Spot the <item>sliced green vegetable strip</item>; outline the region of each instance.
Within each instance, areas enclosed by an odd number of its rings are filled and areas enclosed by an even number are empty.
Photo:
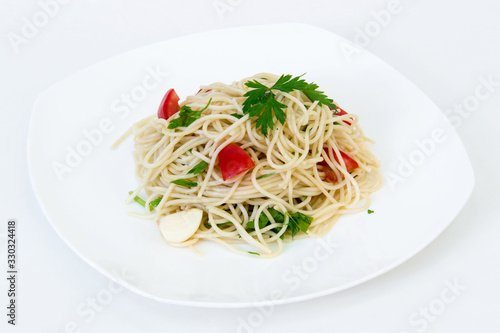
[[[190,181],[183,179],[179,179],[177,180],[171,181],[171,183],[182,186],[187,187],[193,187],[198,186],[198,183]]]
[[[207,162],[203,161],[196,165],[190,170],[189,170],[188,174],[192,174],[194,175],[201,174],[209,164]]]
[[[265,178],[276,174],[277,173],[273,172],[268,174],[267,174],[259,176],[260,177],[256,177],[257,180]]]
[[[134,199],[135,201],[144,207],[145,207],[146,202],[144,200],[137,196],[135,196]],[[132,191],[127,192],[129,193],[130,196],[133,192],[134,191]]]

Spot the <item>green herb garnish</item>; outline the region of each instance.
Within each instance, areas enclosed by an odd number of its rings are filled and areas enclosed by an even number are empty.
[[[142,206],[145,207],[146,202],[138,196],[136,196],[135,195],[134,200]],[[134,191],[132,191],[127,192],[129,193],[130,196],[133,192]]]
[[[151,201],[149,204],[151,207],[157,207],[160,202],[161,202],[162,198],[163,197],[160,197],[156,199]]]
[[[260,256],[260,254],[256,252],[248,251],[249,254],[257,255]]]
[[[367,213],[368,211],[368,215],[369,214],[375,213],[373,212],[375,211],[368,209]]]
[[[193,187],[198,186],[198,183],[190,181],[183,179],[179,179],[177,180],[171,181],[171,183],[182,186],[187,187]]]
[[[220,228],[222,228],[233,225],[233,223],[231,222],[226,222],[222,223],[216,225]],[[205,222],[204,225],[207,229],[210,229],[211,228],[211,224],[209,222]]]
[[[257,180],[271,176],[277,174],[274,172],[271,173],[262,175],[258,177],[256,177]]]
[[[302,231],[307,234],[307,231],[313,219],[312,217],[303,214],[299,212],[297,212],[293,214],[287,213],[287,215],[289,218],[289,223],[288,225],[290,230],[292,234],[292,238],[300,231]]]
[[[259,229],[263,229],[269,222],[269,220],[267,216],[263,213],[261,213],[261,215],[259,217]],[[255,224],[254,220],[250,220],[252,221],[247,222],[247,228],[251,230],[255,230]]]
[[[274,130],[274,117],[283,125],[286,120],[286,115],[284,111],[287,106],[277,101],[273,90],[276,90],[288,93],[294,90],[302,91],[311,101],[318,101],[319,105],[333,106],[333,100],[329,99],[322,91],[316,90],[320,87],[314,83],[308,83],[299,76],[292,78],[292,75],[282,75],[274,85],[269,88],[256,80],[245,82],[246,86],[253,89],[245,93],[243,96],[248,98],[243,103],[243,113],[247,114],[251,117],[257,117],[256,127],[261,129],[262,134],[267,137],[268,133],[268,128]]]
[[[236,113],[233,113],[231,114],[230,115],[239,119],[240,119],[244,116]]]
[[[273,218],[276,223],[284,223],[285,218],[283,214],[277,210],[273,208],[268,208],[268,211]],[[259,219],[259,229],[262,229],[268,225],[270,221],[269,220],[266,214],[265,215],[264,212],[260,214]],[[254,220],[250,220],[252,221],[247,222],[247,228],[253,230],[255,230],[255,225]]]
[[[203,161],[196,165],[190,170],[189,170],[188,174],[192,174],[194,175],[201,174],[209,164],[207,162]]]
[[[163,197],[160,197],[150,202],[149,205],[152,209],[153,208],[157,207],[160,202],[161,202],[162,198]],[[139,197],[140,196],[136,196],[135,195],[134,200],[142,206],[145,207],[146,201]],[[130,195],[134,192],[132,191],[128,191],[129,195]]]
[[[285,219],[285,217],[282,213],[277,210],[273,208],[269,208],[268,211],[271,215],[275,221],[275,222],[280,223],[284,223]]]
[[[268,211],[271,215],[276,223],[285,223],[285,215],[289,217],[288,229],[292,235],[292,239],[300,230],[307,234],[307,231],[313,219],[312,217],[303,214],[299,212],[293,214],[287,213],[283,214],[277,210],[273,208],[269,208]],[[269,219],[263,211],[259,217],[259,229],[263,229],[270,223]],[[249,231],[255,231],[255,222],[256,221],[252,220],[248,222],[246,226]],[[277,228],[274,228],[273,231],[277,233],[281,230]]]
[[[198,111],[193,111],[190,107],[185,105],[180,108],[178,117],[174,119],[170,120],[170,122],[167,128],[170,129],[174,129],[180,127],[186,127],[193,123],[193,122],[201,117],[201,113],[208,108],[208,107],[212,100],[211,97],[206,106],[202,109]]]

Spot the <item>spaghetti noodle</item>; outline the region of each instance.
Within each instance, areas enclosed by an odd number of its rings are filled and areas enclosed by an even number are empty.
[[[186,127],[168,129],[176,114],[167,120],[151,116],[135,124],[132,129],[135,145],[134,155],[137,176],[141,183],[132,194],[130,200],[143,191],[149,196],[145,206],[148,213],[142,217],[156,219],[194,208],[203,210],[203,219],[195,233],[185,241],[171,244],[175,246],[191,246],[203,239],[215,241],[238,253],[247,255],[258,254],[262,257],[276,256],[282,251],[284,242],[309,236],[320,237],[330,230],[339,216],[368,209],[369,195],[380,188],[382,182],[377,158],[369,151],[368,143],[374,143],[365,136],[359,124],[357,116],[312,100],[299,90],[287,92],[275,90],[276,100],[285,105],[286,122],[282,125],[278,121],[266,138],[256,126],[257,119],[243,112],[246,93],[251,90],[246,84],[252,79],[270,88],[280,77],[266,73],[262,73],[231,84],[215,83],[205,86],[196,94],[182,102],[180,106],[188,106],[193,110],[203,110],[200,117]],[[218,156],[229,144],[236,144],[248,154],[255,166],[246,172],[224,180]],[[307,231],[291,232],[294,213],[310,218]],[[198,165],[207,166],[196,174],[190,171]],[[156,200],[156,208],[148,204]]]

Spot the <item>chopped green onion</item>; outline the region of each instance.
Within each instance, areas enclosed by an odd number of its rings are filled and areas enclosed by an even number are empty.
[[[149,205],[152,209],[158,206],[162,199],[162,197],[159,197],[149,203]],[[140,196],[136,196],[135,195],[134,200],[142,206],[145,207],[146,201],[139,197]],[[129,195],[130,195],[134,192],[132,191],[128,191]]]
[[[145,203],[146,203],[144,200],[137,196],[135,196],[134,199],[135,201],[144,207],[145,207]],[[129,195],[131,195],[133,192],[134,191],[129,191]]]
[[[198,183],[190,181],[183,179],[179,179],[177,180],[171,181],[171,183],[182,186],[187,187],[193,187],[198,186]]]
[[[162,198],[163,197],[160,197],[156,199],[151,201],[149,204],[151,207],[157,207],[160,202],[161,202]]]
[[[267,174],[259,176],[260,177],[256,177],[257,180],[271,176],[277,174],[274,172]]]

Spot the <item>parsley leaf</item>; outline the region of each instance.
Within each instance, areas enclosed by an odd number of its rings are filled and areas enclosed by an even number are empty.
[[[204,161],[202,161],[196,165],[190,170],[189,170],[188,174],[192,174],[194,175],[201,174],[205,169],[208,165],[208,163]]]
[[[268,211],[271,215],[277,224],[278,223],[284,223],[285,219],[285,217],[282,213],[277,210],[273,208],[269,208]]]
[[[299,212],[293,214],[287,213],[283,214],[277,210],[273,208],[268,208],[268,211],[271,215],[276,223],[285,223],[285,216],[289,217],[288,229],[292,235],[292,239],[300,230],[307,234],[307,231],[313,219],[312,217],[303,214]],[[269,219],[266,214],[262,213],[259,217],[259,229],[263,229],[270,223]],[[248,222],[246,226],[249,231],[255,230],[255,221],[253,220]],[[280,229],[274,227],[273,231],[278,233]]]
[[[276,95],[272,91],[277,90],[288,93],[294,90],[302,91],[311,101],[318,101],[319,106],[324,104],[333,108],[333,100],[329,99],[322,91],[316,90],[320,87],[314,83],[308,83],[303,79],[301,79],[302,75],[295,77],[291,75],[282,75],[273,86],[269,88],[256,80],[245,82],[246,86],[253,89],[246,92],[243,96],[248,98],[243,103],[243,113],[247,114],[251,117],[258,117],[256,123],[256,129],[260,128],[263,135],[267,137],[268,133],[268,129],[274,130],[274,117],[283,125],[286,120],[286,113],[283,111],[288,107],[275,99]]]
[[[284,223],[285,218],[283,214],[277,210],[273,208],[268,208],[268,211],[271,215],[276,223]],[[266,214],[262,213],[259,217],[259,229],[262,229],[268,225],[270,221],[269,220]],[[254,220],[247,222],[247,228],[253,230],[255,230],[255,224]]]
[[[324,104],[336,110],[336,107],[332,99],[330,99],[325,95],[323,91],[316,90],[320,87],[316,84],[314,83],[310,83],[307,88],[301,90],[306,96],[308,98],[313,102],[313,101],[317,101],[320,106]]]
[[[288,225],[290,230],[292,234],[292,238],[300,231],[302,231],[307,234],[307,231],[313,219],[312,217],[303,214],[299,212],[297,212],[293,214],[287,213],[287,215],[289,218],[289,223]]]
[[[208,108],[208,107],[212,100],[211,97],[206,106],[202,109],[198,111],[193,111],[190,106],[185,105],[180,108],[178,117],[174,119],[170,120],[170,122],[167,128],[170,129],[174,129],[180,127],[186,127],[193,123],[193,122],[201,117],[201,113]]]
[[[193,187],[198,186],[198,183],[190,181],[183,179],[179,179],[177,180],[171,181],[171,183],[182,186],[187,187]]]
[[[302,75],[292,78],[292,75],[282,75],[278,80],[273,86],[272,89],[276,89],[285,92],[290,92],[294,90],[302,90],[307,89],[309,85],[305,80],[301,79],[300,78],[304,75]]]
[[[248,92],[243,96],[248,96],[247,100],[243,103],[243,112],[250,115],[250,117],[257,117],[256,128],[260,128],[263,135],[267,137],[269,127],[272,131],[274,128],[274,116],[283,124],[285,123],[286,113],[283,111],[287,106],[279,102],[275,99],[275,95],[271,92],[261,92],[262,88],[258,88]],[[256,95],[252,97],[251,93],[258,92],[261,96]],[[254,104],[250,104],[252,100],[256,102]],[[267,91],[268,88],[264,86]]]
[[[368,209],[367,213],[368,211],[368,215],[369,214],[375,213],[373,212],[375,211]]]
[[[265,227],[269,222],[269,220],[267,216],[263,213],[261,213],[261,214],[259,217],[259,229],[261,229]],[[253,230],[255,230],[255,224],[254,220],[250,220],[252,221],[247,222],[247,228]]]
[[[240,119],[244,116],[237,113],[231,113],[233,114],[229,114],[232,116],[238,118],[236,119]]]

